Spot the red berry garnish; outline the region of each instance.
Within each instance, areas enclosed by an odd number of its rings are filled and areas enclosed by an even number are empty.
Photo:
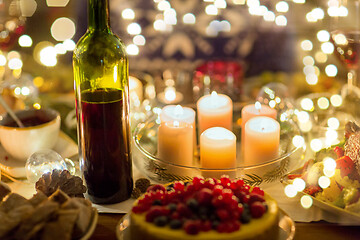
[[[221,183],[224,188],[230,186],[231,181],[229,177],[227,176],[222,176],[220,179]]]
[[[179,214],[180,216],[184,217],[188,217],[192,215],[192,213],[190,209],[183,203],[179,203],[177,206],[177,210],[176,210]]]
[[[156,192],[156,191],[160,190],[165,192],[166,190],[164,186],[159,184],[157,184],[155,185],[150,186],[147,188],[147,192],[151,192],[152,191]]]
[[[196,198],[199,204],[205,206],[210,205],[213,197],[213,191],[207,188],[203,188],[196,194]]]
[[[228,232],[229,227],[229,223],[225,222],[223,222],[219,224],[216,229],[219,233],[223,233]]]
[[[184,183],[185,182],[179,181],[178,181],[174,183],[174,187],[175,191],[183,191],[185,186]]]
[[[200,231],[202,231],[206,232],[211,230],[212,228],[212,223],[208,220],[204,221],[203,220],[200,224],[199,229],[200,227]]]
[[[200,229],[199,224],[195,221],[191,220],[189,220],[184,223],[183,227],[187,234],[194,235],[198,234],[198,233]]]
[[[229,212],[225,209],[217,209],[216,211],[216,215],[223,221],[224,221],[230,218],[230,216]]]
[[[262,196],[264,196],[264,192],[261,188],[257,187],[253,187],[252,192],[252,193],[256,193]]]
[[[222,196],[220,195],[221,196],[214,197],[212,200],[212,205],[217,208],[223,207],[224,205],[224,201]]]
[[[248,203],[251,204],[254,202],[259,201],[259,202],[263,202],[265,201],[264,197],[256,193],[251,192],[249,196],[250,196],[249,201]]]
[[[254,218],[260,218],[266,211],[266,209],[265,205],[261,202],[255,202],[251,204],[250,207],[251,216]]]
[[[223,188],[224,187],[220,185],[216,185],[213,190],[213,196],[217,196],[222,195]]]
[[[165,207],[161,206],[152,206],[147,213],[145,217],[147,222],[153,222],[153,221],[156,217],[163,216],[168,216],[170,212],[170,210]]]
[[[344,149],[338,146],[337,145],[334,149],[334,151],[339,159],[341,157],[344,156]]]
[[[216,185],[216,183],[213,179],[209,178],[211,179],[207,179],[204,184],[204,187],[209,189],[213,189]]]

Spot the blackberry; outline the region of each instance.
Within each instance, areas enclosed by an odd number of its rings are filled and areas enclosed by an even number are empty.
[[[171,229],[179,229],[181,228],[183,224],[181,223],[183,222],[177,219],[172,219],[174,220],[171,220],[169,224]]]
[[[165,226],[168,222],[168,218],[165,216],[158,216],[160,217],[156,217],[154,220],[154,224],[157,226],[161,227]]]

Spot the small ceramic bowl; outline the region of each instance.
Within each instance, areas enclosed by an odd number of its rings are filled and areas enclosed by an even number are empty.
[[[59,113],[52,109],[28,109],[17,111],[15,113],[25,126],[24,128],[18,127],[14,120],[6,113],[0,116],[0,141],[5,151],[18,160],[26,161],[31,154],[41,149],[50,149],[54,147],[57,141],[59,135],[61,118]]]

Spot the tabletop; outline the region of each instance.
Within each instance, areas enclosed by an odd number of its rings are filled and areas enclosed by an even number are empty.
[[[328,223],[323,221],[319,222],[304,223],[296,222],[295,225],[296,229],[295,236],[294,240],[337,240],[341,239],[348,240],[360,240],[360,226],[341,226],[337,224]],[[98,224],[90,240],[104,240],[102,239],[111,240],[116,239],[116,234],[115,232],[116,226],[124,214],[99,214]]]

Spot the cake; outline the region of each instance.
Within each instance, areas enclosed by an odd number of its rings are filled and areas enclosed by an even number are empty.
[[[226,177],[219,179],[204,179],[196,176],[192,181],[186,182],[178,181],[167,186],[159,185],[150,186],[145,194],[138,199],[134,204],[130,216],[130,233],[131,239],[162,240],[176,240],[180,239],[195,240],[238,240],[242,239],[251,240],[267,240],[278,239],[278,222],[279,210],[276,201],[258,187],[249,187],[242,179],[232,180]]]

